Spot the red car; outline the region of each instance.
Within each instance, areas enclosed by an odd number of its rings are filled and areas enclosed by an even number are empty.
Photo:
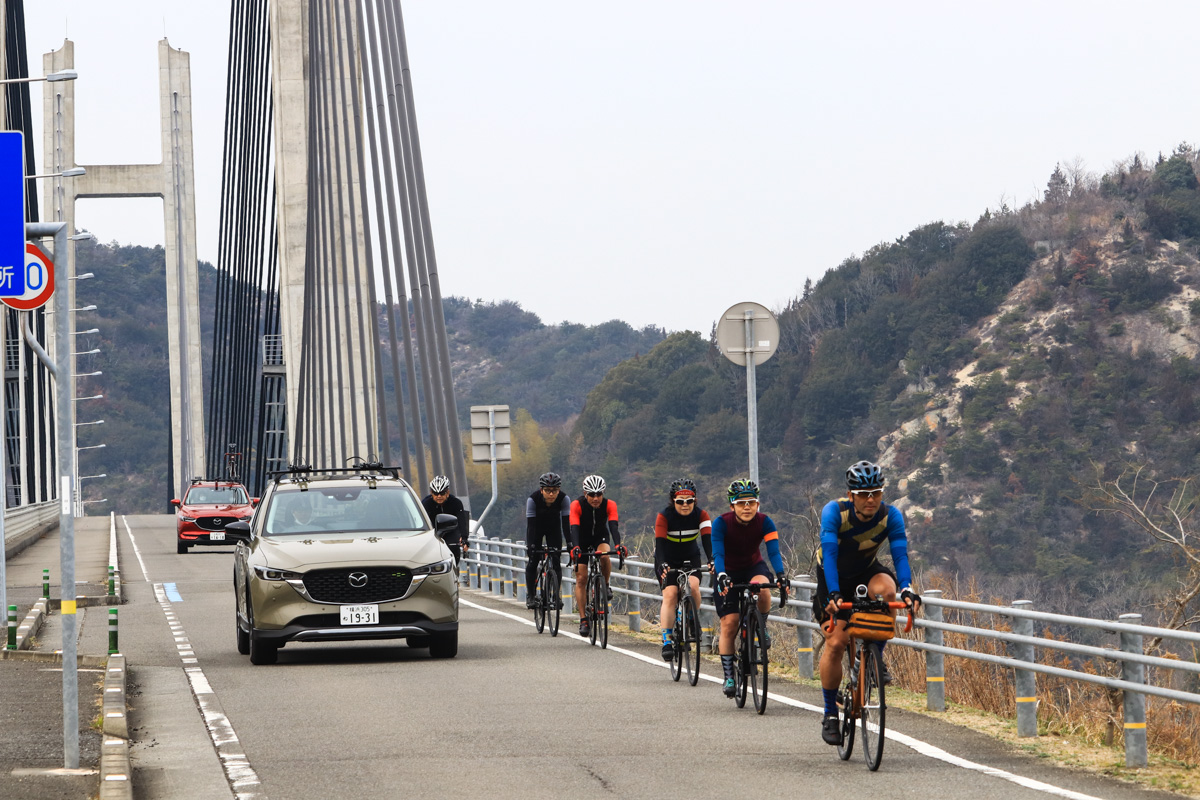
[[[247,489],[240,483],[228,481],[193,479],[182,500],[173,498],[170,503],[177,507],[177,554],[186,554],[193,545],[226,546],[230,544],[225,538],[225,528],[229,523],[250,519],[259,499],[249,497]]]

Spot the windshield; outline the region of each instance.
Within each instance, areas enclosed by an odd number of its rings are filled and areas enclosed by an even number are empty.
[[[264,534],[269,535],[320,532],[370,532],[374,533],[421,532],[428,530],[421,508],[413,493],[403,486],[383,486],[373,489],[356,487],[321,488],[311,487],[306,491],[291,488],[276,491],[270,501]]]
[[[240,486],[219,486],[213,487],[197,486],[191,488],[185,500],[185,504],[194,505],[243,505],[248,504],[247,494],[244,488]]]

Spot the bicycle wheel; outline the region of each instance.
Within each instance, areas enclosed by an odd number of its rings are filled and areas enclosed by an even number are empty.
[[[550,568],[547,572],[547,596],[549,604],[548,617],[549,615],[551,637],[556,637],[559,631],[560,616],[562,603],[561,592],[561,579],[557,571]]]
[[[670,640],[673,651],[670,666],[672,680],[678,682],[682,673],[685,656],[683,641],[683,608],[681,604],[676,607],[675,621]]]
[[[597,581],[597,592],[598,602],[596,606],[597,622],[597,626],[599,630],[600,644],[602,649],[606,649],[608,641],[609,606],[607,596],[607,587],[602,577]]]
[[[690,686],[694,686],[698,683],[700,672],[700,633],[698,616],[694,607],[692,598],[689,594],[683,601],[683,623],[680,635],[685,653],[684,657]]]
[[[543,632],[545,625],[547,613],[546,594],[547,590],[547,571],[543,566],[543,569],[539,570],[537,584],[532,590],[536,593],[535,603],[533,610],[536,631],[539,635]],[[526,591],[530,591],[529,586]]]
[[[843,684],[839,696],[839,703],[841,707],[841,742],[838,747],[838,755],[843,760],[847,760],[852,756],[858,712],[854,702],[855,685],[851,681],[851,666],[853,662],[853,649],[854,641],[852,640],[845,650],[842,661]]]
[[[863,704],[861,716],[861,725],[865,758],[868,768],[872,771],[877,770],[881,761],[884,743],[885,719],[885,688],[882,681],[882,654],[878,643],[870,642],[865,644],[862,655],[862,667]]]
[[[749,612],[744,612],[741,618],[737,638],[735,657],[735,678],[736,690],[735,699],[737,707],[741,708],[745,706],[747,691],[748,675],[747,630],[749,623],[747,617]]]
[[[756,606],[748,617],[750,624],[747,637],[747,659],[751,690],[756,711],[761,715],[765,712],[767,702],[768,668],[769,654],[764,642],[765,620]]]

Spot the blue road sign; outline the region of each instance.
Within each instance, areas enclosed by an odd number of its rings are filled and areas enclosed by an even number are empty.
[[[23,135],[21,131],[0,131],[0,297],[20,297],[26,292],[25,181]]]

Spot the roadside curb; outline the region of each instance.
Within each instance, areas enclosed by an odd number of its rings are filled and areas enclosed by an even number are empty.
[[[130,748],[127,715],[127,673],[125,657],[119,653],[107,657],[104,682],[102,709],[102,734],[103,738],[99,772],[99,800],[132,800],[133,794],[131,762],[129,752]]]

